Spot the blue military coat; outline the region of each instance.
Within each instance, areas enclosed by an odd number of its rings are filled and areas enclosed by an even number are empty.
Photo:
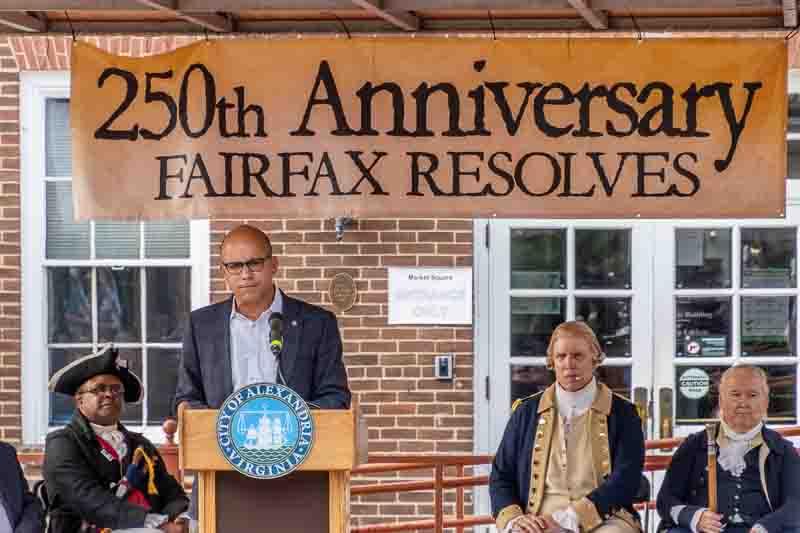
[[[800,457],[796,452],[792,443],[776,432],[765,427],[762,434],[766,448],[759,456],[759,469],[762,485],[766,490],[767,500],[772,512],[761,517],[756,523],[760,524],[770,533],[778,533],[787,530],[800,528]],[[685,440],[674,454],[657,497],[657,508],[662,521],[662,527],[675,527],[669,512],[674,506],[683,505],[688,506],[680,513],[690,521],[695,511],[708,505],[707,472],[707,439],[705,430],[691,435]],[[687,523],[680,526],[688,527]]]
[[[605,384],[598,383],[598,390],[590,410],[592,460],[595,470],[604,481],[594,490],[573,505],[580,522],[582,531],[590,531],[614,514],[628,521],[639,521],[632,504],[640,486],[644,460],[644,439],[641,420],[633,403],[611,392]],[[556,417],[555,384],[542,393],[532,396],[515,409],[508,423],[493,462],[489,488],[493,515],[501,531],[511,519],[524,513],[537,514],[541,506]]]

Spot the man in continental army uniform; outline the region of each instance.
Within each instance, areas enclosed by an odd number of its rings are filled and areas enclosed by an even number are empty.
[[[491,505],[498,529],[503,533],[552,533],[565,530],[577,533],[636,533],[642,529],[633,502],[641,483],[644,458],[644,439],[641,420],[634,405],[595,379],[594,372],[605,357],[593,331],[584,322],[564,322],[553,331],[547,353],[547,367],[555,372],[556,382],[544,391],[516,402],[494,460],[490,480]]]

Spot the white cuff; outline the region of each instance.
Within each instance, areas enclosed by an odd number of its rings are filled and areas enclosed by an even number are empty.
[[[690,528],[693,533],[698,533],[698,529],[697,529],[700,518],[703,512],[708,511],[704,507],[695,512],[690,523]]]
[[[554,520],[562,529],[578,533],[580,530],[580,523],[576,512],[572,506],[567,507],[567,508],[553,512],[552,516]]]
[[[751,529],[751,533],[768,533],[768,530],[761,524],[756,523]]]
[[[680,525],[678,520],[680,513],[687,505],[675,505],[670,510],[670,517],[675,525],[678,526]]]
[[[162,514],[148,513],[145,518],[144,527],[146,528],[157,529],[163,524],[168,521],[168,516]]]

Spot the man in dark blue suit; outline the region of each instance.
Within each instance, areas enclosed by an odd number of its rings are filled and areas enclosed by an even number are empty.
[[[0,442],[0,532],[21,533],[40,533],[44,531],[44,524],[42,510],[38,501],[31,492],[16,455],[15,448],[6,443]]]
[[[233,295],[230,299],[193,311],[184,334],[182,358],[179,367],[175,406],[185,403],[192,408],[219,408],[232,391],[256,382],[279,382],[291,388],[313,405],[325,409],[349,408],[350,396],[342,353],[342,344],[335,316],[330,312],[290,297],[275,287],[272,279],[279,267],[269,239],[260,229],[243,224],[230,231],[223,240],[221,247],[222,273]],[[269,351],[270,321],[279,312],[282,316],[283,350],[278,358]]]
[[[765,426],[769,399],[768,377],[762,368],[741,364],[724,371],[719,387],[720,422],[715,427],[718,452],[716,458],[716,512],[710,511],[708,484],[708,438],[705,431],[691,434],[676,451],[668,468],[657,498],[657,507],[661,520],[660,528],[675,533],[754,533],[797,533],[800,529],[800,459],[792,442]]]

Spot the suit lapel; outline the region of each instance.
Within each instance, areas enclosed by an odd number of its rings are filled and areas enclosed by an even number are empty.
[[[215,337],[215,353],[221,354],[222,361],[220,361],[222,372],[222,399],[220,403],[224,401],[233,391],[232,364],[231,360],[230,319],[233,306],[233,297],[229,297],[220,308],[220,317],[213,322],[220,325],[220,330]]]
[[[293,379],[302,329],[301,307],[298,301],[288,296],[282,292],[284,314],[285,318],[283,329],[284,342],[281,357],[281,368],[286,381],[286,385],[292,388]]]

